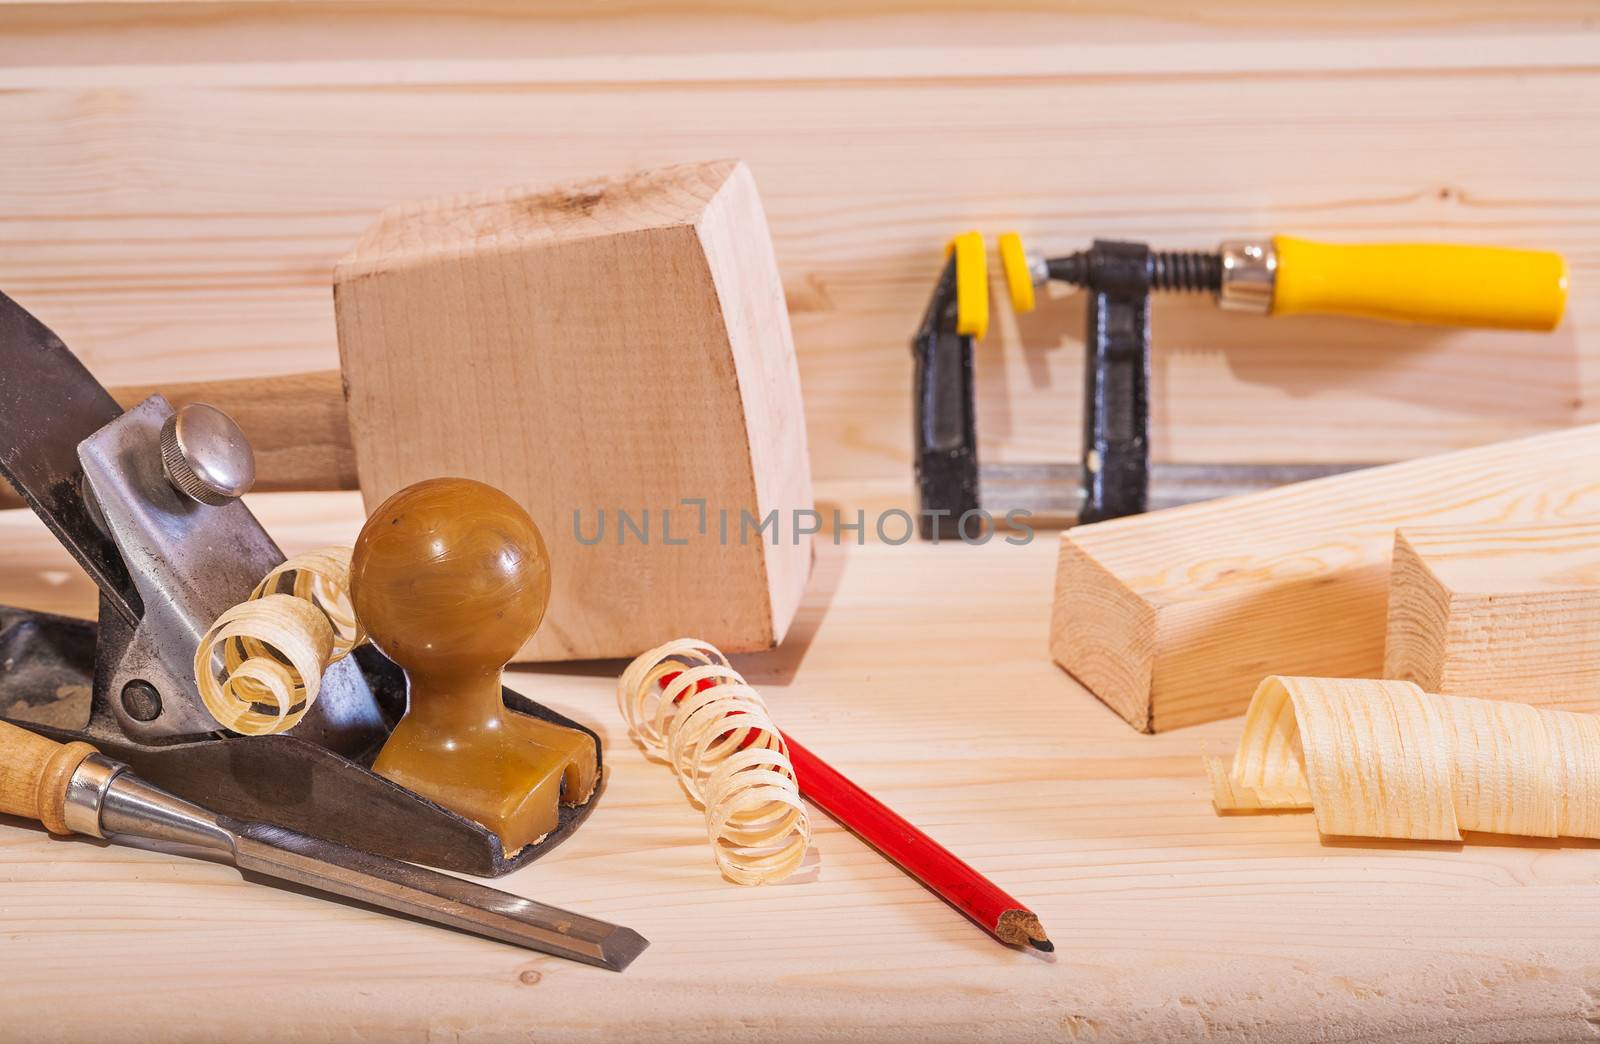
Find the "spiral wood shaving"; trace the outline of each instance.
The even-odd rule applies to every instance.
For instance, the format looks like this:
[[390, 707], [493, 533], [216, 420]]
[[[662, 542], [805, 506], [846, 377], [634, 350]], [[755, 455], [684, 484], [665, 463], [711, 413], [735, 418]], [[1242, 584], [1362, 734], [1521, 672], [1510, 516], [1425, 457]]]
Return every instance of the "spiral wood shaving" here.
[[693, 639], [678, 639], [635, 658], [618, 681], [618, 705], [633, 734], [650, 757], [670, 764], [693, 802], [704, 809], [716, 863], [728, 880], [750, 886], [783, 880], [802, 865], [812, 832], [784, 740], [771, 720], [764, 702], [713, 645]]
[[1600, 837], [1600, 716], [1540, 708], [1514, 702], [1429, 694], [1410, 682], [1274, 677], [1263, 682], [1252, 699], [1239, 747], [1230, 768], [1219, 759], [1208, 759], [1216, 808], [1223, 810], [1310, 808], [1322, 833], [1332, 835], [1459, 841], [1464, 830], [1543, 837]]
[[224, 612], [201, 640], [193, 665], [203, 704], [222, 727], [244, 735], [268, 735], [292, 729], [314, 704], [326, 669], [364, 640], [349, 597], [351, 548], [329, 547], [297, 556], [276, 567], [258, 584], [248, 600]]

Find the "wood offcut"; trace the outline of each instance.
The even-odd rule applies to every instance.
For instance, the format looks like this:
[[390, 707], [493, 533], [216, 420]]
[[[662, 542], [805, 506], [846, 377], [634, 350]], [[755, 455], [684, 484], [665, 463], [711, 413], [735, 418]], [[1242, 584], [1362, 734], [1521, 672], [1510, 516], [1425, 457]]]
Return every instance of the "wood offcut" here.
[[1497, 523], [1463, 527], [1404, 527], [1396, 533], [1388, 606], [1384, 677], [1411, 680], [1430, 692], [1508, 699], [1578, 711], [1600, 711], [1600, 523], [1525, 525]]
[[1256, 684], [1268, 673], [1345, 677], [1378, 677], [1383, 671], [1387, 596], [1394, 529], [1402, 525], [1583, 522], [1600, 519], [1600, 426], [1589, 426], [1317, 480], [1254, 494], [1074, 528], [1062, 534], [1049, 646], [1054, 659], [1140, 731], [1158, 731], [1242, 713]]

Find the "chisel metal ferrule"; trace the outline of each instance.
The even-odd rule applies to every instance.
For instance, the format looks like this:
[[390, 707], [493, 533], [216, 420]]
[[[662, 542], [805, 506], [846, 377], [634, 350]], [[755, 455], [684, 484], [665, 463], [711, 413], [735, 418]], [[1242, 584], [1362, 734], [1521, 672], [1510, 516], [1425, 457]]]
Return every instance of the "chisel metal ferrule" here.
[[101, 824], [101, 809], [113, 782], [128, 766], [97, 753], [87, 755], [72, 773], [66, 788], [63, 806], [63, 820], [71, 832], [101, 838], [105, 837]]

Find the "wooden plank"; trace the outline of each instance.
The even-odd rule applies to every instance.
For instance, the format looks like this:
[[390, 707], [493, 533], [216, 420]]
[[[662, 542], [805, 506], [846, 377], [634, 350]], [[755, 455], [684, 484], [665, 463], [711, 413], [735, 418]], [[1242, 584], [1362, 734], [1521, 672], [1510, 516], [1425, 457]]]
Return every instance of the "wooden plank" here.
[[1270, 491], [1079, 527], [1062, 534], [1049, 648], [1057, 661], [1140, 730], [1158, 731], [1242, 713], [1260, 679], [1270, 674], [1375, 678], [1383, 668], [1386, 603], [1394, 529], [1403, 525], [1569, 522], [1600, 519], [1600, 427], [1590, 426], [1309, 482]]
[[[1053, 542], [1029, 545], [820, 547], [816, 577], [788, 642], [773, 652], [736, 658], [783, 722], [816, 750], [1042, 914], [1060, 946], [1054, 962], [1002, 949], [823, 816], [814, 817], [822, 876], [812, 883], [743, 890], [716, 878], [702, 824], [665, 767], [647, 761], [627, 737], [613, 700], [617, 663], [516, 674], [510, 684], [601, 731], [610, 779], [591, 820], [558, 851], [498, 885], [640, 929], [654, 945], [622, 976], [247, 882], [227, 867], [115, 846], [58, 840], [10, 820], [0, 823], [0, 1001], [7, 1035], [30, 1041], [114, 1036], [132, 1042], [354, 1037], [395, 1041], [526, 1039], [865, 1040], [1003, 1040], [1396, 1039], [1418, 1041], [1586, 1039], [1596, 1014], [1595, 849], [1580, 842], [1471, 841], [1462, 847], [1320, 842], [1309, 816], [1215, 816], [1199, 756], [1232, 752], [1240, 724], [1224, 721], [1154, 737], [1136, 734], [1044, 658]], [[0, 591], [8, 601], [93, 612], [92, 590], [33, 518], [0, 515]], [[352, 538], [362, 518], [359, 495], [252, 495], [251, 504], [288, 552]], [[97, 954], [92, 990], [81, 979], [85, 952]]]
[[1396, 532], [1388, 601], [1384, 677], [1411, 680], [1430, 692], [1513, 700], [1580, 711], [1600, 710], [1600, 525], [1589, 523], [1532, 526], [1491, 523], [1464, 527], [1405, 527]]
[[386, 212], [335, 269], [334, 295], [352, 442], [369, 511], [412, 482], [443, 476], [477, 479], [510, 494], [538, 523], [550, 555], [551, 593], [547, 621], [518, 659], [561, 660], [630, 656], [689, 633], [736, 653], [768, 648], [781, 640], [796, 610], [811, 564], [811, 539], [795, 520], [813, 508], [797, 367], [783, 293], [759, 195], [748, 167], [724, 161], [659, 169], [625, 177], [508, 189], [401, 205]]
[[1583, 0], [1437, 2], [1420, 0], [1322, 10], [1250, 0], [1200, 14], [1181, 0], [1135, 0], [1096, 7], [1016, 0], [995, 4], [974, 0], [826, 0], [808, 5], [802, 19], [782, 0], [709, 6], [678, 0], [633, 0], [625, 9], [597, 8], [580, 0], [472, 0], [424, 10], [396, 0], [133, 0], [115, 2], [7, 1], [0, 5], [11, 33], [0, 44], [0, 69], [50, 67], [75, 79], [142, 66], [183, 86], [250, 74], [247, 66], [295, 61], [301, 81], [337, 74], [336, 65], [406, 61], [409, 67], [388, 70], [391, 81], [419, 82], [442, 62], [459, 62], [446, 76], [508, 79], [507, 65], [532, 59], [554, 70], [548, 78], [569, 82], [699, 81], [733, 77], [791, 81], [797, 78], [876, 79], [927, 74], [921, 55], [934, 48], [949, 58], [943, 76], [1219, 74], [1417, 68], [1547, 66], [1560, 55], [1579, 65], [1593, 64], [1583, 37], [1594, 30]]
[[[971, 5], [874, 4], [858, 16], [837, 4], [814, 19], [647, 4], [654, 17], [632, 23], [546, 3], [523, 15], [490, 3], [432, 19], [405, 5], [48, 5], [10, 9], [0, 43], [8, 177], [0, 188], [0, 284], [51, 323], [114, 384], [332, 369], [336, 343], [325, 286], [333, 264], [379, 208], [396, 201], [504, 184], [547, 182], [734, 154], [746, 158], [763, 188], [794, 323], [818, 475], [908, 478], [911, 377], [906, 346], [952, 231], [1017, 227], [1043, 250], [1073, 250], [1094, 236], [1140, 238], [1168, 247], [1209, 247], [1225, 236], [1285, 232], [1340, 238], [1437, 238], [1561, 249], [1574, 263], [1569, 326], [1552, 336], [1407, 329], [1349, 320], [1263, 320], [1220, 313], [1201, 301], [1156, 302], [1155, 449], [1162, 460], [1243, 461], [1281, 457], [1288, 435], [1307, 459], [1377, 461], [1504, 439], [1594, 417], [1600, 293], [1600, 213], [1586, 173], [1600, 165], [1600, 105], [1596, 64], [1570, 54], [1592, 42], [1581, 4], [1443, 6], [1418, 2], [1312, 13], [1261, 3], [1202, 17], [1173, 2], [1107, 12], [1019, 8], [999, 19]], [[990, 461], [1071, 460], [1078, 446], [1082, 305], [1064, 293], [1019, 322], [1004, 307], [979, 357], [980, 443]]]
[[[288, 77], [310, 86], [434, 86], [445, 84], [615, 85], [619, 83], [692, 84], [711, 82], [765, 83], [825, 80], [876, 81], [898, 79], [919, 60], [920, 48], [884, 46], [870, 50], [805, 46], [777, 55], [756, 52], [725, 56], [708, 70], [697, 55], [667, 54], [642, 58], [546, 55], [538, 59], [466, 57], [404, 64], [342, 58], [318, 62], [284, 56], [287, 60], [185, 61], [154, 62], [143, 56], [126, 64], [41, 64], [24, 60], [25, 73], [0, 76], [0, 87], [113, 88], [135, 77], [147, 86], [277, 86]], [[1029, 77], [1070, 75], [1074, 79], [1124, 75], [1135, 66], [1145, 75], [1232, 76], [1241, 73], [1304, 73], [1305, 52], [1297, 48], [1268, 48], [1256, 40], [1220, 43], [1204, 49], [1156, 42], [1085, 47], [1080, 44], [991, 47], [956, 45], [942, 48], [942, 57], [969, 76]], [[1560, 67], [1586, 68], [1592, 65], [1592, 43], [1579, 34], [1531, 34], [1506, 37], [1492, 50], [1473, 39], [1420, 36], [1378, 43], [1364, 37], [1321, 48], [1311, 66], [1318, 72], [1359, 73], [1375, 69], [1474, 72]]]
[[[781, 0], [745, 5], [630, 1], [631, 21], [577, 0], [452, 3], [169, 2], [8, 4], [1, 18], [1, 284], [48, 320], [109, 382], [138, 383], [333, 369], [337, 358], [327, 276], [376, 209], [398, 199], [743, 155], [762, 184], [794, 320], [821, 504], [900, 504], [909, 485], [909, 336], [951, 231], [1015, 227], [1052, 251], [1108, 235], [1197, 248], [1236, 233], [1474, 240], [1566, 250], [1574, 264], [1570, 325], [1552, 338], [1392, 329], [1349, 321], [1261, 322], [1171, 300], [1156, 304], [1156, 449], [1167, 460], [1376, 460], [1473, 444], [1596, 416], [1600, 216], [1590, 174], [1600, 162], [1592, 2], [1309, 4], [1140, 0], [1114, 5], [820, 0], [799, 17]], [[147, 1039], [357, 1035], [394, 1039], [644, 1036], [1151, 1040], [1221, 1038], [1582, 1039], [1596, 1022], [1592, 851], [1570, 845], [1320, 846], [1299, 817], [1214, 817], [1194, 759], [1231, 750], [1238, 725], [1224, 721], [1155, 737], [1135, 735], [1044, 659], [1051, 544], [821, 549], [816, 577], [788, 643], [741, 660], [782, 718], [815, 747], [1036, 908], [1067, 937], [1057, 965], [1002, 951], [824, 820], [820, 882], [749, 893], [715, 881], [682, 796], [623, 737], [606, 669], [527, 674], [513, 683], [605, 733], [611, 787], [591, 823], [559, 853], [506, 883], [517, 891], [639, 926], [656, 944], [626, 976], [608, 976], [245, 883], [223, 867], [47, 839], [39, 831], [0, 824], [0, 1008], [18, 1037]], [[1078, 446], [1081, 305], [1063, 296], [1020, 324], [1004, 311], [979, 360], [983, 447], [991, 460], [1068, 460]], [[92, 613], [92, 588], [31, 518], [0, 517], [0, 590], [8, 600]], [[358, 496], [250, 497], [289, 551], [354, 536]], [[80, 986], [84, 947], [101, 955], [93, 991]], [[973, 693], [1004, 692], [1006, 714]]]

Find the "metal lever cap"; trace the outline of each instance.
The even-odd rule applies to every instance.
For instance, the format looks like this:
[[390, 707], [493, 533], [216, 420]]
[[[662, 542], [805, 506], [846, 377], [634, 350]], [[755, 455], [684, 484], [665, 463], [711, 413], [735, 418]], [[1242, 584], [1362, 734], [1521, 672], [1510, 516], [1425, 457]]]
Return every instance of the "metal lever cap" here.
[[251, 489], [255, 480], [255, 466], [252, 448], [239, 426], [223, 411], [204, 403], [190, 403], [181, 407], [164, 422], [159, 439], [164, 474], [177, 490], [201, 504], [220, 506], [238, 498]]

